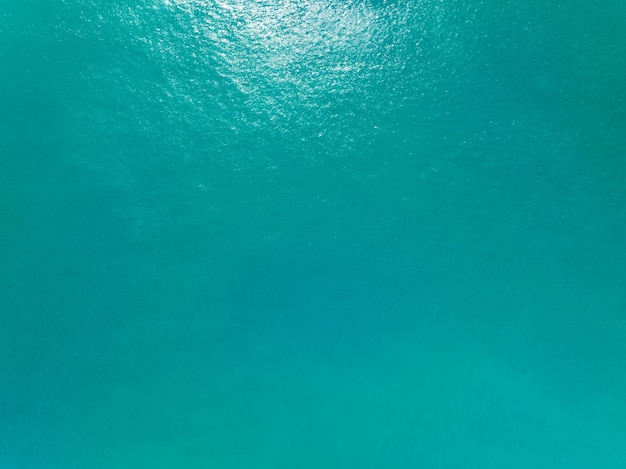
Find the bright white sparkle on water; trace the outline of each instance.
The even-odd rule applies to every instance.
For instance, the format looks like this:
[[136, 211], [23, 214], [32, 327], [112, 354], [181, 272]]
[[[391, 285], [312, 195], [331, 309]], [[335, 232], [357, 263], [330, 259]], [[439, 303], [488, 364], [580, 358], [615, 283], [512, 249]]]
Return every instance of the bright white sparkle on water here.
[[230, 0], [211, 2], [202, 2], [191, 0], [166, 0], [165, 5], [186, 12], [196, 24], [199, 35], [224, 45], [224, 56], [248, 71], [263, 68], [267, 73], [282, 72], [284, 79], [293, 79], [294, 72], [300, 74], [302, 66], [318, 64], [316, 75], [325, 71], [350, 71], [363, 66], [363, 56], [371, 46], [373, 33], [375, 34], [377, 17], [375, 11], [365, 3], [336, 2], [332, 1], [271, 1], [261, 2], [246, 0]]

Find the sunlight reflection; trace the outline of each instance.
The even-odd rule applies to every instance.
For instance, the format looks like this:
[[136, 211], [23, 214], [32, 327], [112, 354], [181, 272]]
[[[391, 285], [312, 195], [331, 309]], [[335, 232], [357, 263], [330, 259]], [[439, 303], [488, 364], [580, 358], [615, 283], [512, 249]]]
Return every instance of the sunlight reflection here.
[[376, 15], [374, 10], [365, 3], [322, 1], [276, 1], [227, 0], [207, 1], [185, 0], [166, 0], [165, 6], [185, 13], [194, 24], [194, 29], [199, 32], [198, 39], [218, 45], [221, 73], [233, 80], [244, 94], [251, 95], [277, 84], [298, 86], [300, 95], [305, 95], [324, 88], [328, 91], [340, 91], [338, 81], [346, 82], [341, 75], [360, 73], [368, 62], [365, 57], [372, 51], [373, 36], [376, 30]]

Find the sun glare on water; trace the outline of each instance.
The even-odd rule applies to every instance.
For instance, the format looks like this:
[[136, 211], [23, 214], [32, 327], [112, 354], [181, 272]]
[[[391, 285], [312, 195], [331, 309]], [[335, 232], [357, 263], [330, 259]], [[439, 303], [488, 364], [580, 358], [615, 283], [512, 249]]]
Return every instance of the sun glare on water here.
[[216, 58], [222, 75], [231, 78], [243, 94], [273, 94], [267, 86], [298, 86], [300, 96], [305, 96], [323, 87], [326, 91], [338, 90], [342, 75], [362, 71], [367, 63], [366, 56], [371, 53], [377, 26], [376, 12], [364, 3], [356, 4], [322, 1], [267, 1], [263, 2], [234, 0], [209, 2], [182, 0], [170, 0], [163, 5], [187, 16], [187, 20], [193, 22], [199, 47], [208, 42], [219, 51]]

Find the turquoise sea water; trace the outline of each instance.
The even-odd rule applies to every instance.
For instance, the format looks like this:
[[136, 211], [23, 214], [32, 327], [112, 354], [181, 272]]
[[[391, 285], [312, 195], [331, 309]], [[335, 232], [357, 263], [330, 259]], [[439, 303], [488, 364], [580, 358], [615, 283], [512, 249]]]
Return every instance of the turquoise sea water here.
[[626, 468], [626, 57], [625, 2], [474, 0], [299, 0], [119, 0], [0, 0], [0, 468]]

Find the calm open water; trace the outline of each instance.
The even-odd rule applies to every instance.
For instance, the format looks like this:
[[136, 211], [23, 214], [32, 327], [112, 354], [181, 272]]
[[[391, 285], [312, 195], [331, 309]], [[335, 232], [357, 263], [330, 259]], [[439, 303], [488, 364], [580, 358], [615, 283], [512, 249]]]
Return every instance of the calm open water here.
[[423, 468], [432, 469], [626, 468], [626, 22], [624, 1], [392, 0], [0, 0], [0, 468]]

